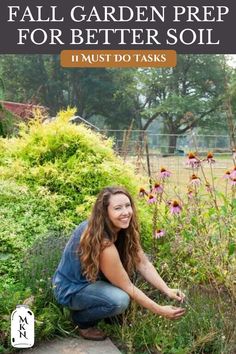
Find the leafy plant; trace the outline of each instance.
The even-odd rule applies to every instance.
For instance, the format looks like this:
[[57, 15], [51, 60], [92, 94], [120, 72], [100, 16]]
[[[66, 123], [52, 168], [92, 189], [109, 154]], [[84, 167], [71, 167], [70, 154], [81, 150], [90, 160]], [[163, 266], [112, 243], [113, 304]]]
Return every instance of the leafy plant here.
[[[73, 228], [88, 216], [96, 196], [100, 189], [108, 185], [125, 185], [134, 196], [137, 190], [137, 179], [129, 165], [125, 165], [114, 153], [112, 149], [112, 141], [99, 134], [95, 133], [81, 125], [77, 126], [69, 123], [70, 118], [76, 113], [72, 108], [67, 111], [60, 112], [56, 120], [44, 125], [39, 113], [29, 127], [21, 125], [18, 137], [0, 140], [0, 171], [1, 175], [0, 188], [0, 215], [1, 219], [0, 242], [0, 268], [1, 282], [7, 286], [1, 289], [1, 294], [7, 294], [1, 297], [0, 331], [4, 332], [3, 347], [9, 346], [9, 333], [10, 329], [9, 316], [17, 304], [22, 303], [31, 297], [32, 302], [32, 309], [35, 313], [37, 328], [37, 340], [43, 337], [50, 337], [53, 333], [67, 331], [69, 320], [61, 307], [56, 304], [52, 294], [51, 283], [51, 277], [55, 270], [63, 248]], [[150, 232], [148, 226], [142, 221], [142, 227], [145, 232], [144, 238], [147, 242]], [[141, 214], [141, 221], [146, 219], [148, 213], [145, 209]], [[52, 320], [46, 319], [50, 315]], [[44, 326], [39, 322], [45, 322]]]

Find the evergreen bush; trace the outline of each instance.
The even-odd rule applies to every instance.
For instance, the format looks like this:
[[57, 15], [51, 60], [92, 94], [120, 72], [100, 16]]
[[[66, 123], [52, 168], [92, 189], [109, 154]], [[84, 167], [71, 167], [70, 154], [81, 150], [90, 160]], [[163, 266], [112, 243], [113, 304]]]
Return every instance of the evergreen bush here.
[[[73, 228], [88, 216], [98, 193], [102, 188], [108, 185], [121, 185], [126, 187], [134, 197], [138, 190], [138, 181], [131, 167], [114, 154], [112, 148], [113, 142], [100, 134], [93, 132], [84, 126], [69, 123], [70, 118], [75, 114], [75, 110], [70, 109], [59, 113], [56, 120], [43, 125], [40, 115], [28, 126], [21, 124], [18, 137], [0, 139], [0, 214], [1, 218], [0, 241], [0, 273], [2, 282], [0, 288], [1, 295], [0, 300], [0, 333], [3, 347], [9, 347], [10, 314], [17, 305], [28, 299], [32, 302], [31, 308], [35, 312], [37, 341], [44, 336], [48, 337], [57, 331], [61, 332], [58, 318], [62, 317], [65, 323], [69, 324], [68, 318], [60, 307], [54, 301], [51, 290], [51, 277], [59, 260], [63, 248], [69, 235]], [[146, 222], [142, 223], [147, 245], [151, 234]], [[143, 210], [143, 220], [147, 215], [147, 211]]]

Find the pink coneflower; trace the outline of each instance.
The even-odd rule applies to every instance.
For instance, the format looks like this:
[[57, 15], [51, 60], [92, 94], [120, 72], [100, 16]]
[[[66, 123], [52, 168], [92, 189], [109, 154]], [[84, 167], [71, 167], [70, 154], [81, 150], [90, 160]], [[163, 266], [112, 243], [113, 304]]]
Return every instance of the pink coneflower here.
[[190, 179], [189, 185], [190, 183], [190, 185], [199, 186], [201, 183], [201, 181], [199, 177], [198, 177], [194, 174], [193, 174]]
[[236, 177], [234, 178], [230, 178], [230, 183], [232, 186], [236, 186]]
[[145, 197], [143, 196], [148, 195], [144, 188], [140, 188], [139, 193], [139, 197]]
[[188, 158], [186, 162], [186, 165], [191, 166], [189, 167], [195, 168], [199, 167], [201, 162], [199, 158], [192, 152], [188, 153]]
[[194, 193], [192, 189], [189, 189], [187, 193], [188, 199], [192, 199], [194, 197]]
[[164, 236], [165, 235], [165, 231], [161, 229], [159, 229], [155, 231], [154, 238], [158, 239]]
[[151, 193], [148, 198], [148, 202], [147, 200], [148, 204], [154, 204], [156, 201], [156, 199]]
[[206, 161], [210, 164], [212, 164], [216, 162], [213, 158], [213, 153], [209, 152], [208, 151], [207, 158], [202, 160], [205, 161]]
[[182, 210], [182, 206], [180, 205], [178, 201], [174, 200], [174, 202], [173, 200], [170, 206], [170, 210], [171, 214], [176, 215], [176, 214], [180, 214], [180, 213]]
[[230, 178], [232, 179], [236, 178], [236, 165], [233, 170], [230, 174]]
[[157, 194], [161, 194], [163, 191], [164, 190], [162, 186], [160, 185], [162, 184], [156, 183], [155, 184], [153, 188], [153, 192], [156, 192]]
[[208, 183], [205, 184], [207, 192], [212, 192], [212, 188], [210, 184]]
[[230, 179], [230, 172], [228, 169], [223, 176], [223, 178], [228, 179]]
[[167, 178], [171, 176], [171, 172], [167, 170], [163, 167], [162, 167], [160, 171], [160, 177], [163, 179]]

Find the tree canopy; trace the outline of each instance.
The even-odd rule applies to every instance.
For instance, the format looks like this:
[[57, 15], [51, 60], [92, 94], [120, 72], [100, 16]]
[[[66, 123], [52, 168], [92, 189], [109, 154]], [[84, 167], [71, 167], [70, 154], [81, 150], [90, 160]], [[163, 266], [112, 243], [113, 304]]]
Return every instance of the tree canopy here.
[[129, 127], [133, 121], [133, 127], [143, 130], [148, 129], [153, 121], [162, 121], [163, 133], [171, 134], [169, 145], [169, 152], [174, 150], [176, 143], [176, 135], [187, 133], [195, 128], [210, 129], [215, 132], [225, 130], [224, 115], [222, 109], [227, 86], [225, 82], [230, 80], [223, 55], [198, 55], [179, 55], [176, 68], [137, 68], [123, 69], [119, 68], [111, 69], [107, 68], [89, 69], [65, 69], [60, 67], [59, 57], [55, 55], [0, 55], [0, 74], [3, 78], [5, 89], [5, 99], [20, 102], [28, 102], [43, 105], [49, 108], [52, 116], [57, 111], [69, 106], [77, 108], [77, 113], [87, 120], [92, 120], [97, 126], [112, 129], [123, 129]]

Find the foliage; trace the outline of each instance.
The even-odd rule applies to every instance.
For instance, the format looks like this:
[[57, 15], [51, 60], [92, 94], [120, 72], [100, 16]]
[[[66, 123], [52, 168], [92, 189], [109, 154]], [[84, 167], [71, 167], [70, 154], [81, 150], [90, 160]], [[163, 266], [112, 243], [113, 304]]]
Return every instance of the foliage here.
[[224, 89], [224, 71], [222, 65], [222, 57], [218, 56], [200, 55], [178, 55], [178, 64], [175, 68], [157, 69], [146, 69], [142, 72], [140, 72], [141, 80], [140, 90], [145, 98], [145, 105], [142, 105], [141, 115], [145, 119], [144, 130], [150, 125], [152, 121], [158, 119], [163, 121], [165, 133], [171, 134], [169, 144], [169, 153], [174, 152], [176, 144], [176, 135], [183, 134], [190, 131], [194, 128], [210, 122], [210, 126], [216, 122], [216, 116], [222, 100], [222, 93]]
[[15, 129], [16, 119], [13, 114], [6, 110], [4, 108], [0, 102], [0, 137], [5, 137], [13, 134]]
[[[138, 346], [143, 345], [144, 340], [138, 341], [137, 333], [149, 326], [149, 330], [143, 334], [145, 340], [145, 348], [157, 348], [162, 353], [235, 353], [235, 344], [236, 328], [231, 314], [235, 312], [236, 306], [236, 286], [235, 282], [236, 260], [236, 242], [235, 238], [236, 230], [236, 201], [235, 196], [236, 190], [235, 177], [236, 169], [234, 163], [231, 171], [226, 172], [222, 181], [225, 185], [225, 193], [220, 192], [215, 188], [216, 180], [214, 176], [214, 168], [215, 160], [212, 153], [208, 153], [207, 158], [200, 160], [198, 155], [190, 152], [186, 161], [186, 165], [190, 170], [190, 181], [187, 181], [187, 193], [179, 192], [175, 189], [175, 199], [170, 199], [169, 180], [171, 172], [163, 168], [153, 181], [151, 190], [140, 188], [140, 196], [153, 212], [153, 241], [150, 256], [164, 279], [175, 287], [185, 289], [189, 314], [180, 323], [165, 332], [165, 336], [161, 336], [162, 324], [154, 324], [148, 315], [146, 325], [140, 327], [137, 318], [140, 314], [135, 311], [135, 328], [124, 328], [126, 340], [131, 342], [132, 352], [139, 350]], [[206, 178], [205, 168], [207, 163], [212, 180]], [[151, 330], [152, 326], [158, 327], [158, 337]], [[136, 338], [131, 337], [131, 332]], [[232, 161], [235, 163], [235, 156]]]
[[[156, 353], [169, 354], [198, 354], [202, 353], [217, 354], [223, 353], [232, 354], [236, 351], [234, 338], [236, 334], [230, 305], [222, 293], [221, 300], [214, 289], [202, 287], [200, 293], [197, 285], [187, 294], [191, 302], [187, 304], [187, 315], [178, 321], [169, 321], [151, 314], [138, 306], [133, 304], [127, 313], [123, 315], [123, 325], [120, 326], [115, 323], [111, 326], [103, 324], [103, 328], [110, 333], [123, 353], [136, 354]], [[166, 304], [168, 300], [165, 299], [155, 292], [145, 289], [149, 296], [160, 304]], [[224, 317], [219, 310], [219, 306], [215, 300], [216, 297], [220, 302], [221, 310], [224, 314]], [[142, 287], [141, 283], [138, 287]]]
[[[0, 241], [0, 294], [0, 333], [1, 343], [0, 352], [10, 351], [9, 332], [10, 328], [9, 317], [16, 304], [28, 302], [36, 316], [36, 339], [50, 338], [56, 334], [71, 335], [74, 330], [70, 320], [68, 311], [57, 305], [52, 295], [51, 278], [60, 257], [61, 252], [72, 229], [77, 224], [88, 216], [98, 191], [106, 185], [125, 185], [134, 197], [137, 193], [139, 179], [132, 171], [132, 167], [116, 156], [112, 149], [113, 141], [80, 125], [76, 126], [67, 122], [76, 113], [72, 108], [59, 113], [56, 119], [48, 124], [42, 124], [39, 116], [30, 126], [21, 125], [19, 137], [0, 139], [0, 216], [1, 220]], [[234, 166], [225, 182], [225, 194], [218, 192], [215, 188], [215, 178], [213, 174], [214, 159], [211, 153], [204, 161], [192, 153], [188, 160], [188, 168], [193, 173], [187, 186], [188, 194], [174, 190], [176, 200], [169, 199], [169, 182], [171, 172], [163, 168], [153, 182], [152, 190], [142, 188], [139, 194], [145, 197], [137, 200], [141, 225], [142, 243], [146, 252], [169, 285], [182, 288], [187, 294], [187, 316], [175, 323], [165, 320], [153, 315], [133, 304], [129, 313], [124, 316], [122, 326], [109, 326], [102, 323], [127, 353], [147, 353], [180, 354], [221, 353], [234, 354], [235, 325], [231, 317], [235, 310], [235, 285], [234, 281], [235, 267], [235, 204]], [[138, 286], [153, 299], [162, 304], [168, 301], [157, 292], [152, 290], [138, 278]], [[210, 182], [204, 179], [204, 164], [208, 164], [212, 172], [212, 178]]]
[[3, 275], [13, 276], [17, 273], [19, 265], [18, 262], [22, 255], [23, 250], [30, 246], [36, 239], [41, 237], [46, 233], [48, 229], [53, 228], [59, 229], [62, 228], [61, 221], [58, 222], [56, 217], [58, 214], [58, 207], [53, 199], [48, 196], [43, 198], [31, 192], [26, 185], [18, 185], [12, 182], [2, 181], [0, 183], [1, 190], [0, 193], [0, 198], [1, 208], [0, 212], [1, 218], [1, 229], [0, 238], [1, 242], [0, 251], [0, 257], [1, 261], [0, 266], [0, 274]]
[[76, 107], [79, 115], [88, 120], [92, 117], [94, 124], [103, 129], [100, 120], [105, 121], [109, 127], [112, 122], [119, 128], [128, 127], [132, 119], [132, 107], [128, 104], [128, 99], [123, 100], [116, 92], [125, 88], [125, 80], [123, 80], [122, 71], [104, 68], [90, 69], [65, 69], [60, 66], [60, 59], [58, 55], [2, 55], [0, 58], [0, 73], [5, 84], [5, 96], [7, 100], [19, 102], [29, 102], [35, 104], [39, 104], [49, 108], [52, 115], [68, 106]]
[[[196, 127], [202, 127], [205, 131], [214, 128], [215, 133], [225, 131], [224, 119], [225, 111], [222, 99], [227, 92], [227, 85], [231, 79], [232, 73], [226, 65], [224, 55], [195, 55], [178, 55], [178, 65], [174, 68], [151, 68], [111, 69], [107, 68], [87, 69], [70, 69], [60, 68], [59, 55], [8, 55], [0, 56], [0, 73], [4, 82], [6, 99], [15, 101], [36, 103], [48, 107], [53, 115], [60, 109], [65, 109], [68, 105], [76, 107], [79, 115], [92, 122], [100, 128], [104, 128], [101, 122], [105, 124], [105, 128], [116, 129], [128, 128], [132, 121], [135, 128], [146, 130], [151, 123], [156, 120], [164, 122], [164, 133], [173, 134], [182, 134]], [[169, 141], [169, 145], [175, 147], [175, 141]]]
[[236, 108], [236, 78], [235, 71], [230, 71], [232, 72], [225, 72], [225, 85], [226, 87], [224, 97], [225, 106], [227, 122], [228, 127], [228, 131], [230, 138], [231, 148], [232, 148], [236, 149], [236, 114], [235, 116]]
[[[177, 252], [178, 257], [168, 257], [168, 261], [163, 268], [163, 272], [171, 279], [175, 281], [175, 274], [182, 274], [183, 280], [186, 279], [186, 283], [190, 279], [194, 282], [212, 282], [225, 287], [235, 300], [236, 294], [235, 282], [233, 280], [236, 268], [236, 247], [235, 238], [236, 222], [235, 218], [236, 206], [235, 191], [236, 193], [235, 176], [235, 167], [224, 175], [225, 193], [217, 191], [215, 187], [214, 166], [215, 160], [210, 152], [206, 159], [201, 160], [197, 155], [190, 153], [186, 162], [193, 172], [187, 185], [188, 190], [185, 196], [175, 190], [175, 200], [168, 199], [168, 176], [162, 174], [168, 171], [162, 172], [158, 175], [151, 192], [147, 192], [142, 188], [142, 196], [148, 195], [148, 202], [153, 210], [153, 256], [160, 268], [164, 266], [160, 263], [161, 257], [156, 258], [156, 251], [167, 258], [166, 256]], [[211, 181], [207, 180], [204, 170], [204, 164], [208, 164], [211, 172]], [[162, 230], [161, 234], [158, 230]]]
[[[16, 305], [30, 299], [32, 308], [36, 316], [36, 328], [37, 338], [49, 337], [56, 331], [61, 333], [68, 328], [72, 330], [68, 315], [56, 304], [51, 292], [51, 278], [60, 257], [62, 249], [72, 229], [89, 215], [93, 203], [97, 194], [105, 185], [125, 185], [134, 196], [137, 192], [137, 180], [129, 165], [125, 165], [114, 153], [112, 149], [112, 140], [108, 140], [100, 134], [96, 134], [83, 126], [77, 126], [67, 122], [75, 113], [74, 108], [59, 113], [57, 119], [47, 124], [42, 124], [39, 116], [30, 126], [21, 125], [18, 137], [0, 139], [0, 216], [1, 220], [0, 241], [0, 274], [1, 278], [0, 319], [1, 325], [0, 330], [2, 345], [9, 346], [9, 317]], [[144, 224], [145, 239], [150, 238], [150, 229]], [[147, 215], [146, 210], [141, 216], [141, 223]]]
[[4, 83], [1, 77], [0, 78], [0, 138], [1, 136], [5, 137], [13, 133], [14, 129], [15, 118], [9, 111], [5, 110], [1, 102], [3, 100], [4, 96], [5, 86], [4, 88]]

